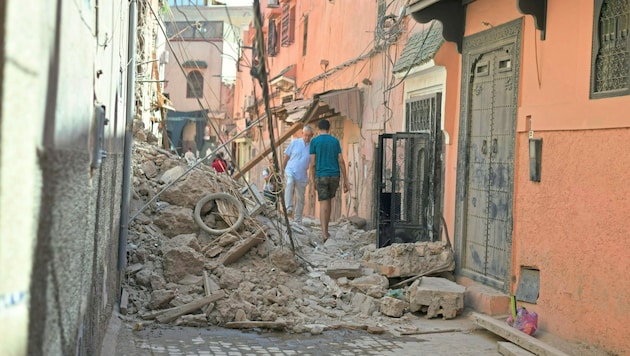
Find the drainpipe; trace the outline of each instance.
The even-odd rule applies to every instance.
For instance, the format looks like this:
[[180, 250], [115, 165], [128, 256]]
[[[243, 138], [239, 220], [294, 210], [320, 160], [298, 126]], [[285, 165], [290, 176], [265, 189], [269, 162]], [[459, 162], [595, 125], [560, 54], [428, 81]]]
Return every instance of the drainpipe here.
[[129, 2], [128, 35], [128, 46], [126, 92], [126, 115], [124, 143], [123, 172], [121, 199], [120, 224], [118, 247], [118, 268], [119, 272], [123, 271], [126, 266], [126, 252], [129, 216], [131, 169], [133, 134], [133, 124], [135, 112], [135, 95], [136, 63], [137, 20], [137, 0], [132, 0]]

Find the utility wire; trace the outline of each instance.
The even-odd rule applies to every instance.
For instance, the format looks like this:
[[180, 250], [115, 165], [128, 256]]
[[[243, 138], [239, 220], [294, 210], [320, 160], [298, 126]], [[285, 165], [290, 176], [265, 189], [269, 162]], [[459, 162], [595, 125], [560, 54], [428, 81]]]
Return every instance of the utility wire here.
[[[275, 170], [279, 172], [279, 164], [273, 128], [273, 119], [271, 114], [269, 89], [269, 85], [267, 76], [266, 57], [264, 42], [265, 44], [262, 28], [262, 15], [259, 0], [254, 0], [254, 20], [256, 32], [256, 39], [259, 51], [259, 62], [260, 70], [257, 72], [259, 81], [262, 88], [262, 95], [264, 100], [269, 132], [270, 143], [272, 150], [273, 161]], [[283, 193], [279, 195], [282, 210], [284, 214], [287, 231], [293, 253], [295, 254], [296, 250], [290, 226], [289, 218], [286, 213], [287, 211]]]

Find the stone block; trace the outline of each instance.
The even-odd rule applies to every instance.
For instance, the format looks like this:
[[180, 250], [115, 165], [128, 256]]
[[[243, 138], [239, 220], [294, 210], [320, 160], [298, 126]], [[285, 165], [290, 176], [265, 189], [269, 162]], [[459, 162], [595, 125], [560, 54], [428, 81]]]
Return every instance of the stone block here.
[[347, 261], [334, 261], [328, 266], [326, 270], [326, 274], [333, 278], [339, 278], [343, 277], [352, 278], [360, 277], [362, 274], [361, 265], [358, 263]]
[[415, 243], [395, 243], [389, 246], [371, 251], [365, 251], [362, 264], [367, 267], [372, 268], [378, 273], [391, 278], [408, 277], [412, 277], [426, 273], [430, 271], [438, 272], [454, 270], [455, 266], [453, 252], [451, 248], [444, 242], [419, 242]]
[[380, 301], [380, 312], [385, 315], [392, 317], [401, 317], [404, 313], [405, 308], [407, 308], [408, 304], [407, 302], [391, 297], [383, 297]]
[[465, 287], [443, 278], [425, 277], [417, 280], [409, 287], [406, 297], [410, 304], [409, 308], [411, 312], [420, 311], [426, 312], [426, 318], [432, 318], [441, 314], [444, 319], [451, 319], [464, 309], [464, 299]]

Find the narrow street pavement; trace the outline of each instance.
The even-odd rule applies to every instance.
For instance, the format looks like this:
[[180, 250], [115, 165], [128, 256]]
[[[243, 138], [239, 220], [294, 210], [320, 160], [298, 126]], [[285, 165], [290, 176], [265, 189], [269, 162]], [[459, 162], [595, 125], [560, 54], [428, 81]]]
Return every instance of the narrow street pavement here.
[[145, 327], [124, 323], [117, 318], [110, 326], [109, 335], [103, 348], [103, 355], [253, 355], [442, 355], [498, 355], [497, 342], [503, 339], [476, 327], [465, 315], [455, 320], [429, 320], [418, 318], [416, 335], [395, 335], [389, 332], [380, 335], [370, 334], [364, 331], [342, 330], [326, 330], [316, 336], [308, 333], [294, 334], [256, 330], [233, 330], [212, 326], [206, 328], [184, 327], [168, 325], [152, 325]]

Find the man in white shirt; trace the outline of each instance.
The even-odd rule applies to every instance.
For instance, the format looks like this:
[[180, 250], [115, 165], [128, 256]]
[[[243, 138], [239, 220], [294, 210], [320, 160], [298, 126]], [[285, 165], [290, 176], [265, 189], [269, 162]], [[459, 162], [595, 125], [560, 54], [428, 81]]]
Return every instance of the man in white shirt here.
[[[302, 222], [302, 217], [304, 206], [305, 192], [308, 181], [308, 176], [307, 172], [310, 162], [310, 142], [314, 134], [313, 129], [309, 126], [304, 126], [302, 133], [302, 138], [293, 140], [285, 150], [282, 168], [284, 173], [285, 189], [284, 196], [287, 209], [287, 213], [290, 217], [295, 211], [295, 217], [294, 221], [299, 223]], [[294, 207], [294, 190], [296, 191], [295, 202], [295, 210]]]

